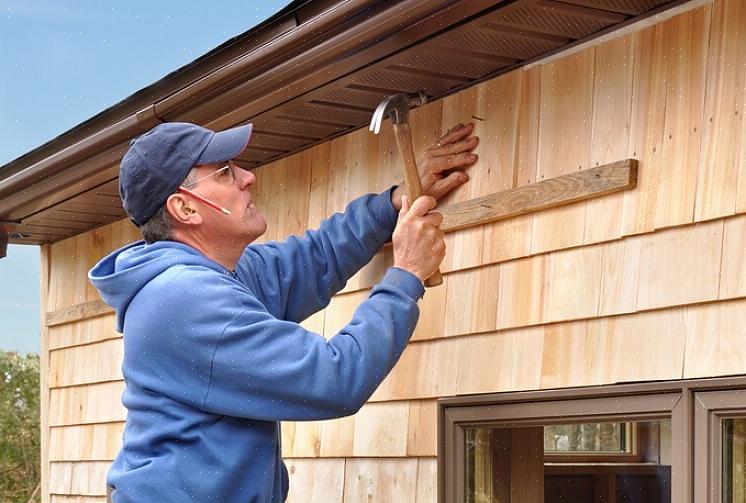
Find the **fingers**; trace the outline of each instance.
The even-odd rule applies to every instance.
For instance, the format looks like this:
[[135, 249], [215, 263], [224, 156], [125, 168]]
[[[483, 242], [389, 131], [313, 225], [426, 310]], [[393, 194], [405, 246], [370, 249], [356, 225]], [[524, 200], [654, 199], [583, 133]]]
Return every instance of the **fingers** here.
[[452, 128], [444, 135], [437, 141], [441, 145], [447, 145], [461, 140], [467, 137], [473, 132], [474, 128], [474, 123], [469, 123], [465, 125], [460, 123]]
[[431, 154], [434, 156], [442, 156], [456, 154], [464, 152], [468, 152], [476, 148], [479, 142], [479, 137], [471, 137], [465, 140], [462, 140], [451, 143], [441, 143], [442, 147], [436, 147], [431, 149]]
[[422, 217], [424, 223], [431, 225], [435, 227], [439, 227], [442, 223], [444, 218], [442, 214], [436, 212], [432, 212]]
[[[433, 197], [429, 196], [419, 196], [414, 202], [408, 212], [410, 214], [414, 216], [421, 217], [426, 215], [430, 211], [436, 207], [436, 201]], [[402, 208], [404, 210], [404, 199], [403, 197]]]
[[467, 174], [461, 171], [454, 171], [444, 178], [435, 182], [431, 191], [433, 197], [438, 199], [467, 182], [469, 178]]
[[406, 215], [409, 210], [409, 203], [408, 198], [406, 195], [402, 194], [401, 199], [401, 207], [399, 212], [398, 219], [400, 221]]
[[440, 173], [447, 170], [467, 168], [475, 163], [478, 159], [478, 155], [467, 152], [463, 152], [458, 154], [453, 154], [433, 157], [428, 160], [428, 168], [435, 173]]

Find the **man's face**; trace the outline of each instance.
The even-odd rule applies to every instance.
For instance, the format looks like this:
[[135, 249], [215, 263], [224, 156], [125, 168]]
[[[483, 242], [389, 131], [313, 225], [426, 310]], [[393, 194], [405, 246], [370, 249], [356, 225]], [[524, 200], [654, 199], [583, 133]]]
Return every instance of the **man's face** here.
[[202, 203], [195, 201], [195, 205], [201, 205], [200, 212], [203, 218], [203, 230], [214, 237], [217, 242], [228, 239], [247, 245], [255, 240], [265, 232], [267, 226], [265, 218], [257, 208], [249, 189], [256, 183], [256, 176], [250, 171], [240, 168], [232, 161], [222, 163], [198, 166], [194, 178], [200, 181], [192, 185], [187, 184], [188, 189], [230, 211], [229, 216]]

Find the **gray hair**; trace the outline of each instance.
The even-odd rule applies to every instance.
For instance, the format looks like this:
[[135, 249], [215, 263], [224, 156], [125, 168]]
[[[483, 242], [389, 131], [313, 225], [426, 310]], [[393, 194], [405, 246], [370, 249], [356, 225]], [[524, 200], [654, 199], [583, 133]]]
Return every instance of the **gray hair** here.
[[[172, 222], [170, 214], [169, 215], [165, 202], [148, 220], [139, 227], [143, 238], [147, 244], [151, 244], [160, 241], [170, 240], [171, 236]], [[191, 169], [182, 183], [182, 185], [188, 185], [196, 180], [196, 167]]]

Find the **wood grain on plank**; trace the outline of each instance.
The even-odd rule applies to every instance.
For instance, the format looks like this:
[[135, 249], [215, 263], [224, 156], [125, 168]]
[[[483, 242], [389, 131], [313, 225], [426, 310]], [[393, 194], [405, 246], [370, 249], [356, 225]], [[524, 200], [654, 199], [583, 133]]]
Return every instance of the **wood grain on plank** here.
[[91, 461], [87, 462], [54, 462], [50, 464], [50, 493], [60, 495], [73, 495], [77, 497], [98, 497], [106, 495], [106, 478], [111, 462], [105, 461]]
[[83, 425], [56, 427], [50, 428], [50, 461], [112, 461], [121, 448], [121, 442], [124, 422]]
[[722, 262], [720, 274], [719, 299], [725, 299], [746, 296], [746, 255], [744, 251], [746, 247], [746, 214], [725, 220], [724, 227]]
[[665, 125], [661, 161], [658, 171], [659, 176], [658, 191], [656, 198], [655, 227], [660, 228], [693, 222], [702, 130], [708, 37], [710, 26], [711, 5], [708, 4], [665, 21], [661, 26], [668, 31], [668, 63], [667, 94], [665, 112]]
[[114, 309], [109, 306], [99, 299], [98, 299], [70, 306], [59, 310], [46, 313], [45, 323], [47, 327], [55, 326], [113, 313]]
[[554, 322], [580, 318], [595, 317], [598, 313], [600, 299], [602, 268], [602, 257], [603, 247], [598, 245], [550, 253], [546, 258], [546, 286], [544, 290], [543, 315], [543, 322]]
[[409, 402], [410, 407], [407, 446], [406, 456], [433, 456], [437, 455], [437, 402], [434, 400], [418, 400]]
[[494, 330], [496, 326], [497, 303], [498, 299], [496, 295], [499, 289], [499, 265], [492, 265], [476, 269], [448, 274], [446, 282], [446, 307], [444, 335], [448, 336], [490, 331]]
[[540, 182], [441, 208], [437, 210], [444, 215], [443, 229], [449, 231], [490, 222], [555, 207], [634, 188], [636, 185], [637, 161], [632, 158], [606, 165], [595, 167], [549, 179]]
[[[631, 105], [633, 84], [634, 54], [633, 38], [629, 35], [606, 42], [596, 47], [595, 53], [591, 142], [591, 166], [603, 165], [627, 156], [630, 140]], [[623, 212], [624, 194], [616, 194], [600, 199], [588, 200], [586, 226], [584, 239], [586, 243], [595, 243], [618, 237], [621, 233]]]
[[400, 456], [406, 456], [408, 435], [409, 414], [410, 408], [409, 403], [405, 401], [399, 402], [375, 403], [364, 407], [354, 415], [355, 419], [353, 449], [353, 455], [357, 457], [362, 456], [395, 457]]
[[121, 421], [126, 420], [126, 411], [121, 402], [121, 396], [125, 386], [123, 380], [104, 383], [54, 389], [50, 390], [49, 409], [49, 422], [50, 426], [86, 424]]
[[744, 132], [743, 117], [746, 95], [746, 12], [746, 3], [738, 0], [723, 0], [713, 3], [712, 26], [710, 32], [706, 82], [701, 164], [697, 187], [695, 211], [695, 220], [700, 221], [730, 215], [736, 211], [737, 191], [732, 189], [741, 183], [739, 173], [746, 147], [742, 142]]
[[660, 25], [655, 25], [633, 34], [634, 56], [634, 76], [631, 109], [631, 120], [629, 156], [640, 160], [637, 190], [625, 192], [622, 233], [628, 235], [654, 231], [656, 203], [660, 179], [659, 172], [661, 161], [665, 118], [668, 56], [668, 31]]
[[90, 384], [103, 381], [113, 381], [122, 379], [121, 369], [123, 354], [123, 343], [121, 339], [114, 339], [88, 345], [54, 350], [50, 352], [49, 365], [49, 388], [85, 384]]
[[[542, 65], [541, 99], [539, 143], [536, 182], [590, 168], [590, 157], [593, 75], [595, 48], [591, 47], [576, 54]], [[532, 254], [567, 247], [582, 241], [585, 227], [586, 204], [554, 209], [535, 215], [532, 236]]]
[[638, 236], [633, 236], [617, 242], [608, 243], [603, 245], [602, 257], [603, 263], [602, 267], [601, 292], [599, 315], [620, 314], [636, 311], [642, 243], [645, 238]]
[[105, 340], [122, 338], [122, 336], [116, 329], [115, 315], [112, 313], [96, 317], [81, 319], [77, 321], [49, 327], [49, 349], [54, 350], [62, 348], [82, 345]]
[[286, 459], [289, 477], [289, 486], [288, 503], [301, 503], [319, 501], [334, 503], [343, 503], [345, 459], [336, 458], [334, 459]]
[[720, 220], [658, 232], [644, 237], [641, 250], [637, 308], [641, 310], [717, 299], [719, 286], [724, 222]]
[[684, 378], [708, 377], [743, 373], [746, 366], [746, 300], [736, 300], [689, 307], [686, 314], [686, 346]]

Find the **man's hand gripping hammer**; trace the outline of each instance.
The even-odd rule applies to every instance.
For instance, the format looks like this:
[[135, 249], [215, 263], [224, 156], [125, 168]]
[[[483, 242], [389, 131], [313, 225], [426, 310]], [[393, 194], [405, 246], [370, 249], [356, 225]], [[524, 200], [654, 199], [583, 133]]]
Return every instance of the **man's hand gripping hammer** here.
[[[399, 151], [403, 159], [405, 171], [405, 180], [407, 195], [411, 205], [423, 192], [420, 176], [417, 168], [409, 120], [409, 107], [423, 105], [426, 100], [426, 96], [422, 91], [417, 93], [407, 94], [402, 93], [390, 96], [380, 103], [373, 115], [370, 125], [369, 130], [378, 135], [382, 121], [387, 117], [391, 119]], [[439, 269], [432, 276], [425, 281], [425, 285], [429, 287], [442, 284], [442, 276]]]

